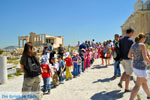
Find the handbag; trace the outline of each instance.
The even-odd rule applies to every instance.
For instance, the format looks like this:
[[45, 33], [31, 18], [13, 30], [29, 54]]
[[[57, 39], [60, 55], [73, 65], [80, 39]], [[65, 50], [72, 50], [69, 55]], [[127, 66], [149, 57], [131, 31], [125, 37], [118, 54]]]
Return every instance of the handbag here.
[[27, 63], [25, 67], [26, 73], [27, 71], [27, 76], [31, 77], [35, 77], [41, 74], [41, 68], [39, 63], [35, 57], [34, 56], [32, 57], [27, 57], [27, 62], [25, 63]]

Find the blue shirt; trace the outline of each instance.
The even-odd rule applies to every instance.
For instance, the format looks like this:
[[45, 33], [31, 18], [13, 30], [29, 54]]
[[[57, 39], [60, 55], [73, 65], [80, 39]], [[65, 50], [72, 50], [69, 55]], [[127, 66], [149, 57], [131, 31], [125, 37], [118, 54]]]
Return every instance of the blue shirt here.
[[72, 59], [73, 61], [77, 61], [78, 59], [78, 57], [73, 57]]
[[125, 37], [119, 40], [119, 43], [120, 51], [122, 59], [128, 60], [131, 58], [128, 58], [128, 54], [131, 47], [134, 42], [133, 41], [130, 37], [126, 36]]
[[82, 49], [86, 49], [87, 47], [85, 43], [82, 43], [79, 47], [80, 51]]

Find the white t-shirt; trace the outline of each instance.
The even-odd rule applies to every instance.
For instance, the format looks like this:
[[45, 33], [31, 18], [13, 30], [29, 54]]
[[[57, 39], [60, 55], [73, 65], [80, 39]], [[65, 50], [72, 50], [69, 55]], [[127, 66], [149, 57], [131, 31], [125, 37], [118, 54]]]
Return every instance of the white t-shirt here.
[[55, 70], [54, 71], [54, 72], [59, 71], [59, 65], [57, 61], [53, 66], [53, 67], [57, 69]]

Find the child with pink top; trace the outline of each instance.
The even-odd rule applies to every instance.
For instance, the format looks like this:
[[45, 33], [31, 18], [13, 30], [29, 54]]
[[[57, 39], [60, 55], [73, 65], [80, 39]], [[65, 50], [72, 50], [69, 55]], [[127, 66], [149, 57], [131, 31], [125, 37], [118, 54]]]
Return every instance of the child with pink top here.
[[85, 57], [86, 61], [86, 68], [89, 68], [90, 67], [90, 63], [91, 59], [90, 50], [88, 48], [85, 56], [87, 57]]

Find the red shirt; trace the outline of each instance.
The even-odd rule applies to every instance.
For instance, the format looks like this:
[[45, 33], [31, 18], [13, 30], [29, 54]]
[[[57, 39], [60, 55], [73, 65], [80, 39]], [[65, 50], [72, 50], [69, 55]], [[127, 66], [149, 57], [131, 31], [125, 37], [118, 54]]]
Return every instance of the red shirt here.
[[66, 59], [65, 57], [66, 66], [68, 67], [72, 66], [72, 59], [68, 57]]
[[42, 78], [49, 78], [50, 76], [50, 69], [48, 65], [47, 64], [43, 64], [41, 65], [42, 73]]

